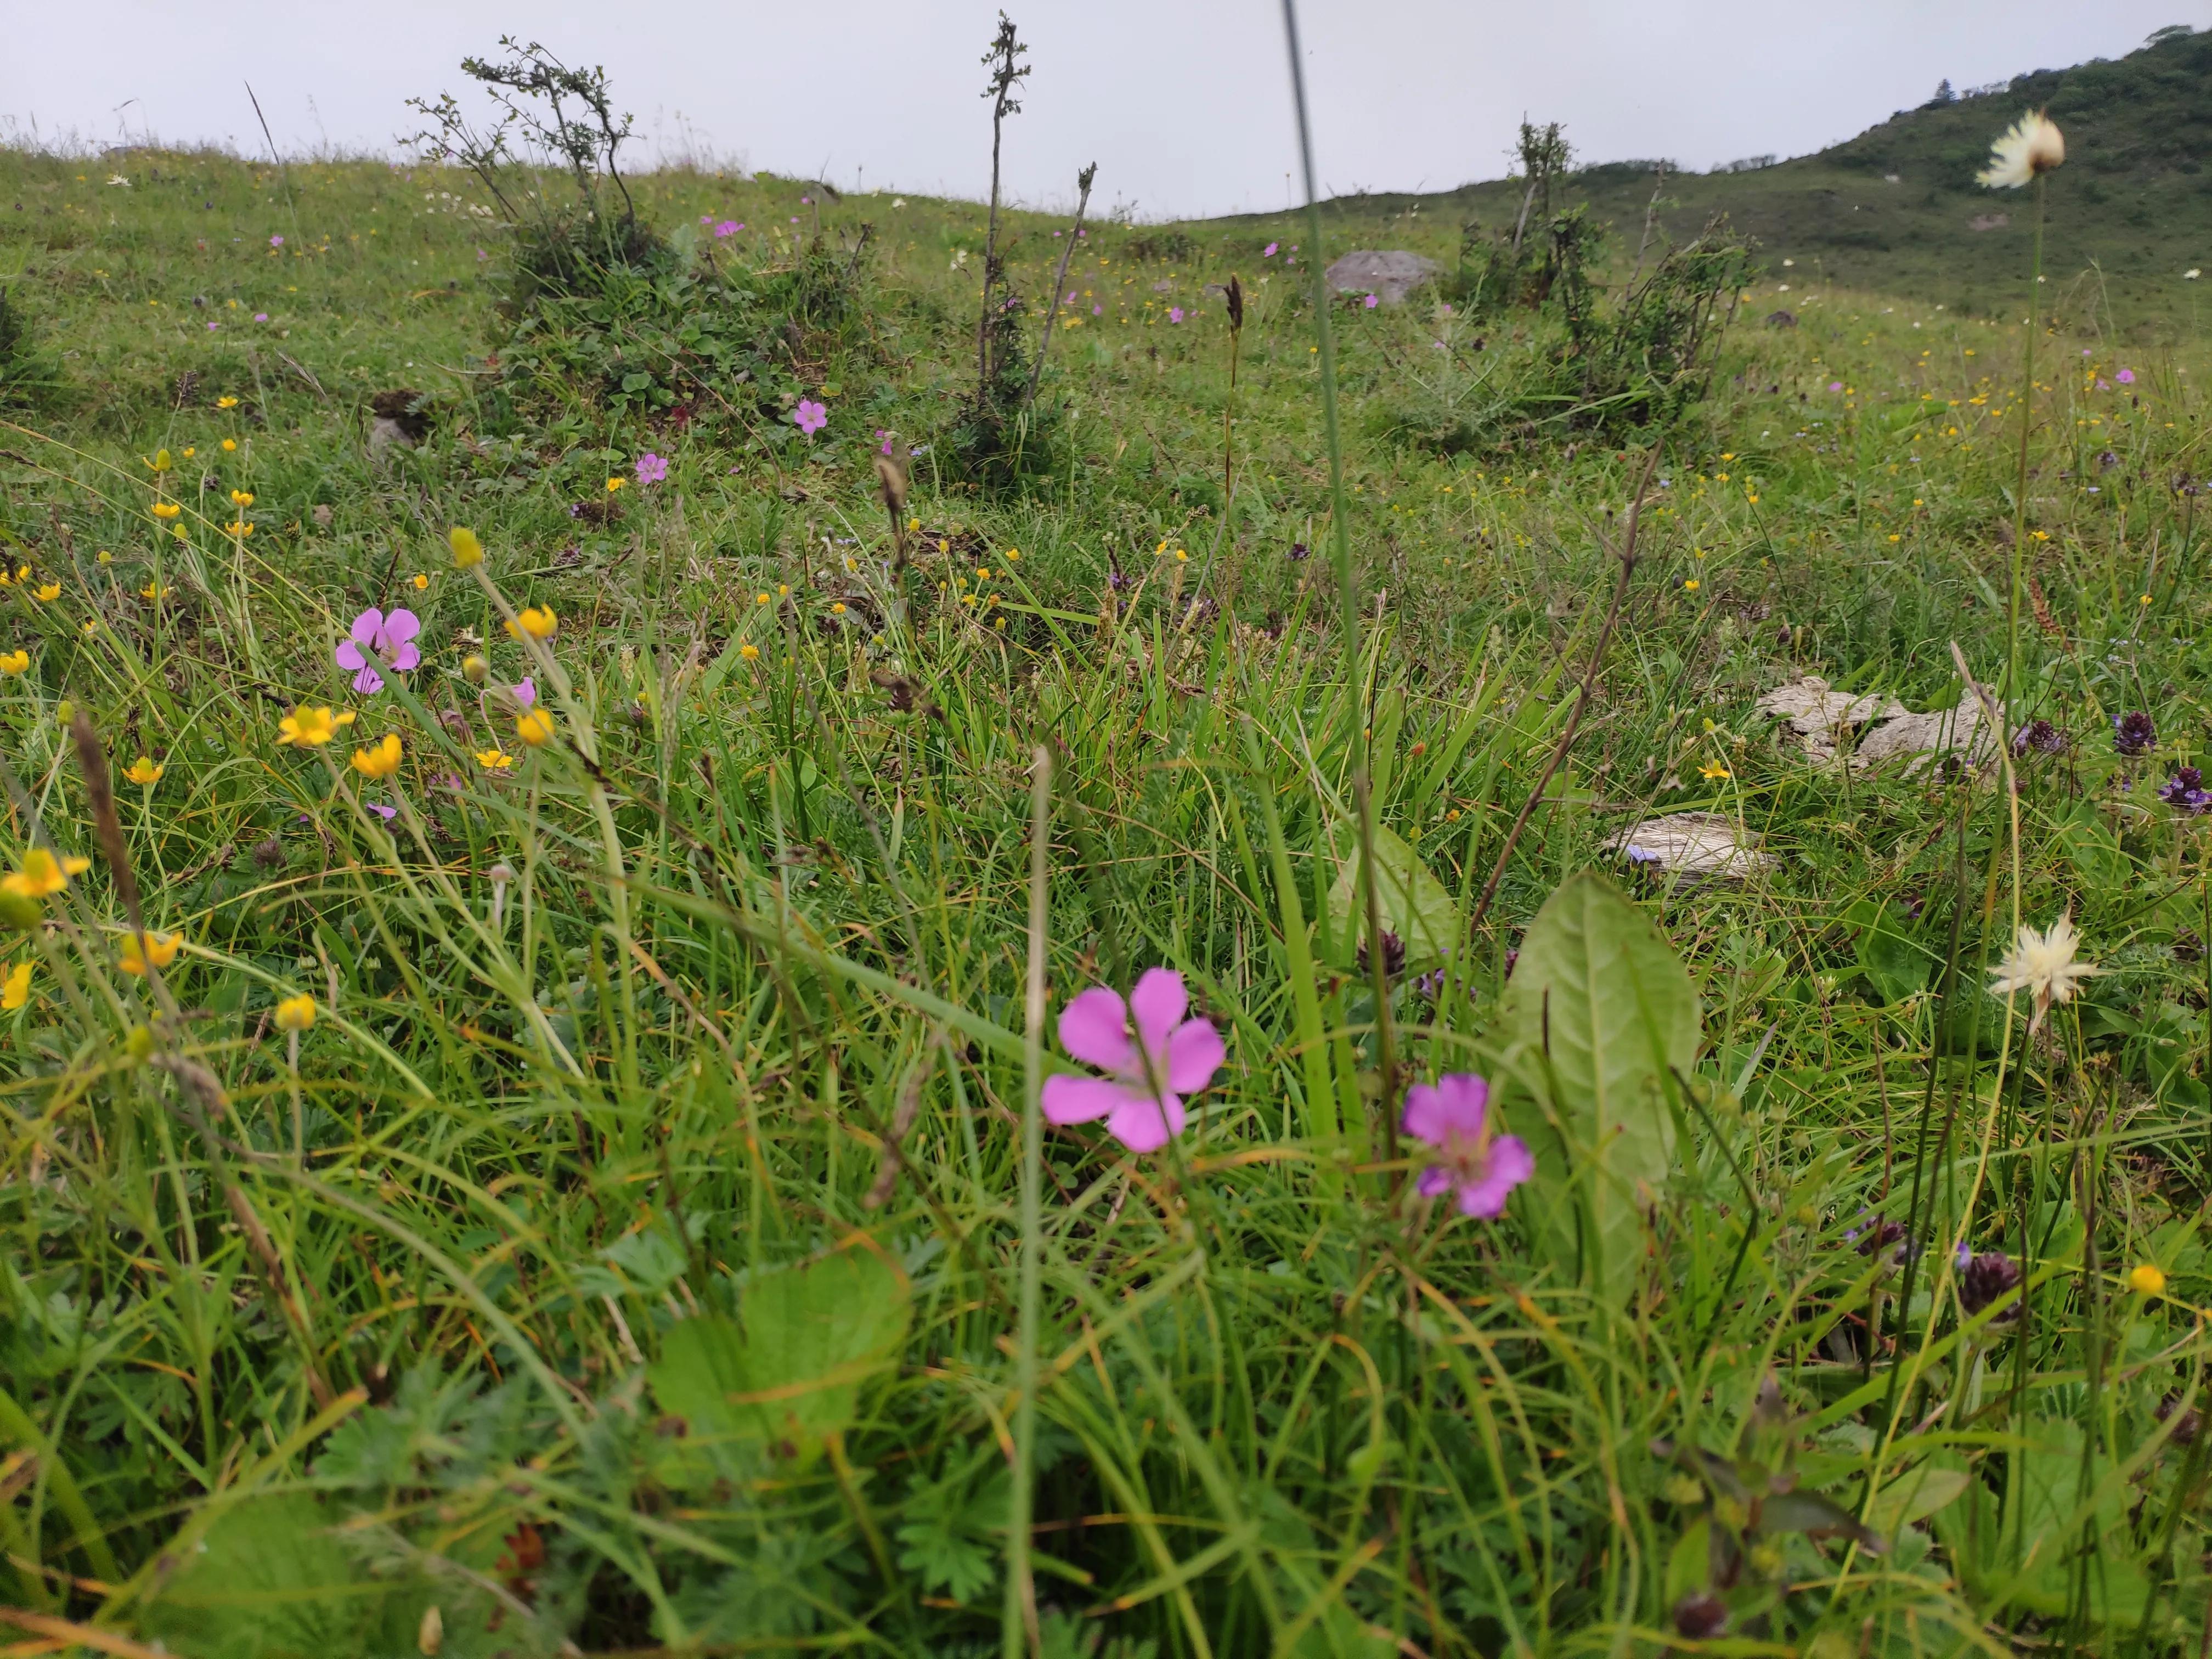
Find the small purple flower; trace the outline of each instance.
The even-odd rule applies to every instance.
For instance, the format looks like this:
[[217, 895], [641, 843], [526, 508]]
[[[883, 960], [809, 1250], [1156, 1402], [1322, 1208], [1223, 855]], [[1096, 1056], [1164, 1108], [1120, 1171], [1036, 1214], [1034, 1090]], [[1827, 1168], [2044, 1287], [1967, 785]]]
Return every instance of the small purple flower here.
[[207, 331], [216, 331], [220, 328], [220, 324], [215, 321], [210, 321], [206, 324]]
[[1972, 1255], [1972, 1248], [1962, 1239], [1956, 1244], [1954, 1251], [1954, 1267], [1963, 1271], [1970, 1263]]
[[488, 262], [490, 257], [486, 250], [479, 247], [475, 250], [475, 257], [478, 262]]
[[644, 485], [659, 483], [667, 478], [668, 461], [652, 451], [639, 455], [635, 464], [635, 472], [639, 483]]
[[725, 239], [743, 230], [743, 225], [737, 222], [724, 219], [714, 227], [714, 234], [718, 240]]
[[2124, 368], [2116, 372], [2114, 379], [2119, 385], [2131, 385], [2136, 378], [2131, 369]]
[[368, 811], [375, 813], [388, 823], [398, 816], [398, 807], [374, 801], [368, 801], [363, 803]]
[[797, 403], [792, 418], [803, 433], [810, 436], [827, 425], [827, 410], [824, 404], [817, 401], [802, 398]]
[[1455, 1189], [1462, 1214], [1489, 1219], [1503, 1212], [1510, 1191], [1534, 1174], [1534, 1158], [1524, 1141], [1516, 1135], [1492, 1135], [1487, 1110], [1488, 1084], [1483, 1077], [1470, 1073], [1442, 1075], [1435, 1085], [1416, 1085], [1409, 1090], [1401, 1126], [1404, 1133], [1431, 1147], [1435, 1157], [1419, 1178], [1417, 1191], [1430, 1199]]
[[2022, 726], [2015, 734], [2013, 744], [2014, 756], [2023, 757], [2031, 751], [2052, 756], [2064, 753], [2069, 744], [2068, 736], [2047, 720], [2039, 719]]
[[876, 429], [875, 435], [880, 441], [880, 453], [886, 456], [891, 455], [893, 452], [890, 431], [885, 429]]
[[2141, 757], [2154, 749], [2158, 740], [2154, 723], [2147, 712], [2138, 710], [2115, 716], [2113, 720], [2115, 750], [2124, 757]]
[[1832, 392], [1843, 391], [1843, 383], [1839, 380], [1833, 380], [1828, 384], [1827, 390]]
[[703, 225], [713, 223], [713, 216], [709, 214], [702, 214], [700, 217], [700, 223]]
[[1103, 304], [1095, 303], [1091, 308], [1091, 314], [1095, 316], [1103, 315]]
[[258, 323], [266, 323], [269, 319], [269, 314], [264, 312], [254, 313], [253, 320]]
[[1076, 302], [1077, 296], [1076, 293], [1072, 290], [1067, 293], [1064, 303], [1072, 305]]
[[1092, 987], [1071, 1000], [1060, 1016], [1060, 1043], [1073, 1058], [1112, 1074], [1107, 1078], [1055, 1075], [1045, 1082], [1040, 1108], [1048, 1121], [1063, 1126], [1105, 1118], [1108, 1133], [1133, 1152], [1154, 1152], [1182, 1131], [1187, 1119], [1182, 1097], [1206, 1088], [1225, 1060], [1225, 1048], [1216, 1026], [1203, 1018], [1185, 1018], [1189, 999], [1180, 972], [1157, 967], [1142, 975], [1127, 1000], [1109, 987]]
[[1272, 240], [1262, 252], [1262, 258], [1273, 257], [1278, 251], [1279, 244]]
[[1365, 295], [1363, 303], [1364, 308], [1371, 309], [1376, 308], [1379, 304], [1379, 298], [1377, 295], [1370, 292]]
[[[1970, 1316], [1978, 1314], [2020, 1285], [2022, 1276], [2021, 1267], [2001, 1250], [1974, 1255], [1962, 1264], [1959, 1291], [1962, 1310]], [[2016, 1304], [2003, 1317], [2011, 1318], [2020, 1311]]]
[[372, 695], [384, 687], [383, 670], [405, 672], [420, 662], [420, 652], [415, 642], [421, 623], [414, 613], [402, 607], [387, 615], [373, 606], [359, 614], [350, 629], [349, 637], [338, 645], [334, 654], [338, 666], [356, 671], [352, 684], [356, 691]]
[[1170, 312], [1170, 320], [1171, 324], [1179, 324], [1184, 320], [1185, 313], [1181, 307], [1171, 307]]
[[2201, 769], [2195, 767], [2183, 767], [2176, 769], [2158, 792], [2159, 799], [2184, 814], [2200, 815], [2212, 810], [2212, 792], [2204, 787]]
[[273, 248], [280, 248], [283, 246], [284, 239], [282, 234], [272, 234], [270, 239], [270, 246]]
[[537, 699], [537, 693], [534, 683], [534, 677], [526, 677], [522, 681], [510, 688], [510, 693], [518, 705], [526, 708], [533, 706]]

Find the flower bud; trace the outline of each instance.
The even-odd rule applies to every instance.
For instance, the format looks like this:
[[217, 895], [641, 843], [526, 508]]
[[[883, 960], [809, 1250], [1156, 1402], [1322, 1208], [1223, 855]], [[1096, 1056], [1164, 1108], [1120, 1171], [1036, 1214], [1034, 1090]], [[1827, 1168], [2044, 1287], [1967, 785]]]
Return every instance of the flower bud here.
[[482, 656], [471, 653], [464, 658], [461, 665], [461, 672], [471, 684], [481, 685], [486, 682], [489, 672], [488, 663]]

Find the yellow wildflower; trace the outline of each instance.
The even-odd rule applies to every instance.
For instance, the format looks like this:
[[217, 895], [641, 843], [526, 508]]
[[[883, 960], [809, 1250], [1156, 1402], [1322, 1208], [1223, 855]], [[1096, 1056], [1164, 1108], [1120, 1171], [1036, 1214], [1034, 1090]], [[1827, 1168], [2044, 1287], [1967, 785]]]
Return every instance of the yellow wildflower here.
[[255, 499], [252, 492], [234, 489], [229, 493], [229, 497], [234, 504], [242, 507], [252, 505]]
[[311, 995], [301, 994], [279, 1000], [274, 1012], [274, 1022], [279, 1030], [288, 1032], [303, 1031], [312, 1027], [318, 1015], [318, 1006]]
[[170, 470], [173, 464], [169, 452], [165, 448], [159, 449], [149, 464], [152, 469], [159, 472]]
[[484, 556], [482, 545], [473, 529], [457, 526], [449, 530], [447, 538], [456, 568], [469, 568], [481, 563]]
[[2134, 1267], [2127, 1277], [2130, 1289], [2140, 1294], [2148, 1297], [2160, 1294], [2166, 1287], [2166, 1277], [2157, 1266], [2148, 1263], [2142, 1263]]
[[41, 602], [51, 602], [60, 596], [62, 590], [58, 582], [48, 582], [33, 590], [33, 598]]
[[180, 515], [182, 509], [180, 504], [167, 501], [155, 501], [152, 507], [152, 514], [158, 519], [165, 521], [175, 520]]
[[380, 780], [392, 775], [400, 767], [403, 746], [396, 734], [387, 733], [380, 741], [356, 749], [351, 758], [352, 768], [367, 777]]
[[301, 747], [317, 747], [334, 740], [340, 729], [353, 723], [357, 715], [352, 711], [334, 714], [331, 708], [301, 705], [281, 720], [278, 744]]
[[552, 607], [527, 607], [514, 620], [504, 624], [509, 636], [519, 639], [526, 635], [540, 641], [551, 637], [556, 630], [557, 620]]
[[18, 870], [0, 879], [0, 889], [21, 898], [40, 899], [63, 891], [69, 878], [88, 870], [90, 860], [77, 855], [58, 858], [46, 848], [34, 848], [26, 854]]
[[521, 713], [516, 719], [516, 733], [519, 739], [527, 746], [534, 748], [541, 746], [550, 741], [553, 735], [553, 723], [550, 716], [540, 710], [532, 708]]
[[740, 655], [743, 659], [750, 661], [757, 659], [760, 654], [758, 647], [748, 642], [740, 645]]
[[1701, 776], [1710, 781], [1729, 781], [1732, 775], [1729, 769], [1717, 761], [1707, 763], [1699, 769]]
[[225, 395], [216, 399], [216, 407], [220, 410], [229, 410], [238, 406], [239, 400], [235, 396]]
[[510, 769], [514, 763], [514, 757], [495, 748], [475, 753], [475, 757], [478, 763], [488, 770], [496, 772]]
[[234, 439], [226, 438], [222, 441], [221, 447], [225, 452], [234, 452], [237, 447], [236, 442]]
[[605, 480], [605, 488], [608, 493], [612, 494], [624, 487], [625, 480], [618, 477], [611, 477]]
[[165, 969], [177, 958], [182, 942], [180, 934], [149, 932], [144, 935], [143, 951], [139, 935], [135, 933], [125, 935], [121, 944], [118, 965], [123, 972], [137, 976], [145, 976], [149, 961], [153, 968]]
[[30, 660], [27, 649], [19, 647], [15, 651], [0, 655], [0, 675], [10, 677], [20, 676], [27, 671]]
[[152, 761], [149, 756], [142, 754], [125, 770], [124, 775], [128, 781], [143, 787], [149, 787], [159, 781], [165, 771], [165, 767]]
[[412, 585], [419, 590], [427, 588], [429, 584], [429, 578], [426, 573], [416, 573], [411, 579]]
[[33, 962], [27, 958], [10, 967], [5, 977], [4, 984], [0, 984], [0, 1011], [13, 1012], [21, 1009], [28, 1002], [33, 969]]

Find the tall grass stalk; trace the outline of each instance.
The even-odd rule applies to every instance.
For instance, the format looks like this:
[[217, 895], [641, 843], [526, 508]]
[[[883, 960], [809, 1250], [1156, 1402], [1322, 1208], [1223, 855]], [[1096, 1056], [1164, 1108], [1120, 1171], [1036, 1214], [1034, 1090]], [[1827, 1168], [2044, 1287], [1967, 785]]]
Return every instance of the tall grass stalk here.
[[1042, 1096], [1046, 1016], [1049, 847], [1053, 760], [1048, 748], [1033, 748], [1028, 951], [1025, 974], [1024, 1061], [1024, 1083], [1019, 1182], [1018, 1322], [1015, 1347], [1014, 1449], [1008, 1518], [1006, 1588], [1002, 1624], [1002, 1650], [1006, 1659], [1039, 1653], [1041, 1638], [1030, 1555], [1036, 1440], [1042, 1249]]

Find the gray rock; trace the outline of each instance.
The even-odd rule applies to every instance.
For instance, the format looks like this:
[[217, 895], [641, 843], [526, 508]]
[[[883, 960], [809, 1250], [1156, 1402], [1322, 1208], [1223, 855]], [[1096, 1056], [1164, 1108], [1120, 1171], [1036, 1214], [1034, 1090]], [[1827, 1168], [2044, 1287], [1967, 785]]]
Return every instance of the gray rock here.
[[1345, 253], [1327, 268], [1326, 278], [1332, 289], [1339, 293], [1374, 294], [1383, 305], [1401, 304], [1413, 290], [1431, 283], [1443, 269], [1437, 262], [1407, 251], [1357, 250]]

